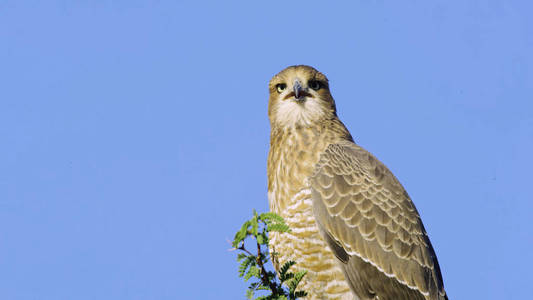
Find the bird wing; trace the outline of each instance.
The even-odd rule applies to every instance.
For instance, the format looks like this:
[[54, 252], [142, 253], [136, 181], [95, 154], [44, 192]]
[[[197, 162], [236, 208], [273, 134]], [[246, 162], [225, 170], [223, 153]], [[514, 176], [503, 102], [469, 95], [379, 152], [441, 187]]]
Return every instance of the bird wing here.
[[447, 299], [443, 286], [442, 278], [436, 256], [415, 206], [402, 186], [388, 168], [367, 151], [352, 143], [330, 144], [322, 155], [313, 175], [309, 179], [312, 192], [314, 213], [322, 235], [341, 263], [346, 278], [355, 293], [362, 299], [398, 300], [403, 299]]

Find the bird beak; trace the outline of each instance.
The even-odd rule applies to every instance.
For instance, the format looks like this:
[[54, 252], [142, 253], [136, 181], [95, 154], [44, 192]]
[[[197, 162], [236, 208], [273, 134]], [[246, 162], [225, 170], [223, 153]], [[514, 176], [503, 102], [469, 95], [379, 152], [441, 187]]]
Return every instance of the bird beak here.
[[300, 80], [295, 80], [293, 85], [294, 93], [296, 100], [301, 100], [300, 98], [302, 95], [302, 87], [300, 82], [298, 81]]

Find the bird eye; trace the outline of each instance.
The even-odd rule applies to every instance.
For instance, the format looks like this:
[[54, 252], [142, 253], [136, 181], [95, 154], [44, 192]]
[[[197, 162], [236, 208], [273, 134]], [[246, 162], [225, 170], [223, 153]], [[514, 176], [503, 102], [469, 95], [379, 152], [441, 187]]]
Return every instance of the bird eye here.
[[278, 93], [282, 93], [286, 88], [287, 85], [283, 83], [279, 84], [276, 85], [277, 91]]
[[315, 90], [315, 91], [320, 89], [321, 87], [321, 85], [319, 81], [314, 80], [310, 80], [308, 83], [308, 85], [311, 89]]

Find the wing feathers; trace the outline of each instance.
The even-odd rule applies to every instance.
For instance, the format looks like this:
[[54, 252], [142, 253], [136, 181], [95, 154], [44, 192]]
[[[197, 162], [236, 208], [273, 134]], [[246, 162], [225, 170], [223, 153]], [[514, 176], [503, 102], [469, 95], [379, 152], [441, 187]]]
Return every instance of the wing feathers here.
[[[381, 300], [394, 299], [438, 299], [439, 294], [445, 295], [435, 255], [414, 205], [401, 185], [388, 169], [370, 154], [354, 144], [335, 144], [329, 146], [322, 156], [315, 173], [310, 179], [315, 216], [323, 235], [335, 254], [343, 263], [346, 276], [355, 292], [363, 299], [370, 295], [377, 295]], [[394, 283], [388, 282], [383, 278], [392, 278]], [[363, 282], [351, 282], [358, 279]]]

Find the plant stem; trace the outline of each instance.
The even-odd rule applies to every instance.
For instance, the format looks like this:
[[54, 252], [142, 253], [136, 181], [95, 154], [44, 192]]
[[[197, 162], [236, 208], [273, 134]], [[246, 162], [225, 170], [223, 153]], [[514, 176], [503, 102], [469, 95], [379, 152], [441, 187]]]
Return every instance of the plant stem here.
[[276, 297], [280, 296], [278, 294], [278, 290], [276, 284], [269, 279], [265, 268], [262, 259], [261, 247], [258, 241], [257, 244], [257, 250], [258, 254], [256, 260], [257, 263], [260, 268], [261, 275], [261, 279], [263, 283], [263, 285], [267, 286], [267, 284], [272, 291], [272, 296]]

